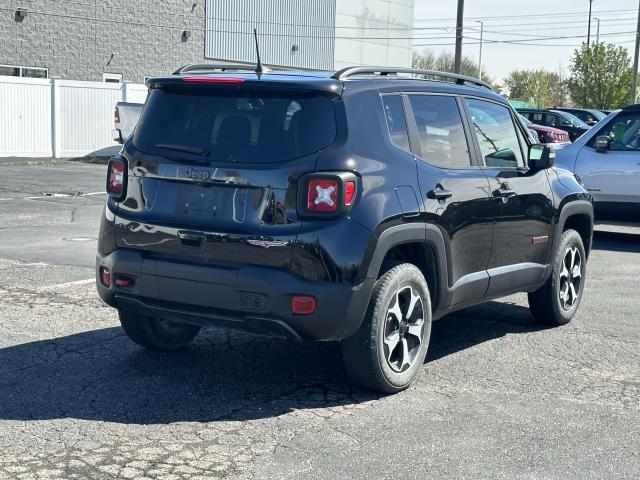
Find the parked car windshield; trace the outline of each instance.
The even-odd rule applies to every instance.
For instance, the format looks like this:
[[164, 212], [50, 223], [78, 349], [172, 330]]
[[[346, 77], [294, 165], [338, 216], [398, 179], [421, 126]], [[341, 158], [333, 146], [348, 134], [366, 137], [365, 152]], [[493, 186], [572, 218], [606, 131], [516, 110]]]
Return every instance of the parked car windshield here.
[[571, 113], [562, 111], [554, 111], [552, 112], [557, 113], [560, 115], [568, 121], [574, 126], [576, 127], [588, 129], [590, 128], [590, 126]]
[[272, 96], [263, 92], [247, 93], [213, 93], [181, 89], [171, 90], [154, 89], [150, 93], [133, 138], [133, 145], [142, 152], [180, 160], [181, 156], [192, 161], [195, 156], [207, 161], [263, 163], [279, 162], [305, 156], [320, 150], [334, 141], [336, 136], [336, 124], [333, 106], [329, 98], [317, 95], [295, 96]]

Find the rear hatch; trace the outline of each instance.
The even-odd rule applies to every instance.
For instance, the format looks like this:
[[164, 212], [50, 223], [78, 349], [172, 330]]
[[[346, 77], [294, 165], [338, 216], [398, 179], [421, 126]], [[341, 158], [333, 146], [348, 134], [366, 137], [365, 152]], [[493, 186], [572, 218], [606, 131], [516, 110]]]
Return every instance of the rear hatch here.
[[135, 133], [125, 144], [123, 153], [128, 163], [127, 196], [119, 203], [117, 213], [116, 243], [118, 247], [144, 250], [149, 256], [172, 261], [192, 261], [219, 266], [255, 265], [282, 268], [289, 268], [295, 241], [301, 225], [296, 212], [297, 179], [303, 173], [313, 171], [320, 152], [336, 141], [335, 81], [324, 79], [315, 82], [289, 81], [283, 76], [270, 75], [273, 79], [244, 75], [234, 76], [203, 75], [190, 77], [175, 77], [150, 83], [150, 92]]

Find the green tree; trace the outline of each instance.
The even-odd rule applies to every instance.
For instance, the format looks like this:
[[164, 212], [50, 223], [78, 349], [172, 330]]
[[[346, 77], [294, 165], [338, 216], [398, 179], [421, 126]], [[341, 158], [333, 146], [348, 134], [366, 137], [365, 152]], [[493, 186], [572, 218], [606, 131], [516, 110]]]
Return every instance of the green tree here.
[[[415, 68], [440, 71], [445, 72], [455, 72], [455, 58], [453, 54], [448, 52], [442, 52], [437, 55], [432, 50], [424, 50], [420, 52], [413, 51], [412, 67]], [[478, 78], [478, 63], [471, 57], [467, 56], [463, 56], [461, 63], [461, 74], [474, 78]], [[484, 71], [482, 75], [482, 80], [490, 84], [496, 88], [493, 84], [493, 79]]]
[[504, 80], [505, 89], [508, 90], [510, 99], [514, 99], [522, 100], [533, 103], [539, 108], [549, 108], [555, 106], [560, 106], [564, 104], [566, 99], [565, 90], [565, 83], [560, 74], [540, 69], [537, 70], [516, 70], [511, 72]]
[[588, 46], [584, 42], [580, 48], [575, 50], [570, 67], [571, 74], [567, 84], [572, 101], [578, 106], [585, 108], [610, 109], [620, 108], [628, 103], [630, 93], [632, 68], [628, 51], [623, 47], [610, 44], [593, 42]]

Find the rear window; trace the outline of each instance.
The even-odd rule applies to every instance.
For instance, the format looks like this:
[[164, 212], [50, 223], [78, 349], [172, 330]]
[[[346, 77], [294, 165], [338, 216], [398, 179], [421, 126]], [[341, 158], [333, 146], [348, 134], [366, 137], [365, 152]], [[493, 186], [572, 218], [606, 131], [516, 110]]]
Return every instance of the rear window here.
[[321, 96], [276, 96], [260, 93], [208, 94], [196, 91], [155, 89], [151, 91], [133, 138], [134, 146], [143, 152], [178, 159], [183, 155], [187, 160], [196, 157], [222, 162], [270, 163], [284, 161], [305, 156], [321, 150], [333, 142], [336, 137], [336, 123], [333, 105], [329, 98]]

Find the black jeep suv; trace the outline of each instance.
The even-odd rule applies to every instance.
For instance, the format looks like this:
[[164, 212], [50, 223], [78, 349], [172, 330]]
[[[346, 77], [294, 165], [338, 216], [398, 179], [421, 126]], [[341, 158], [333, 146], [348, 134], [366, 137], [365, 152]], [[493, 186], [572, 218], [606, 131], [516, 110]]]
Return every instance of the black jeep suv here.
[[108, 165], [107, 189], [110, 194], [102, 217], [97, 258], [97, 286], [101, 299], [118, 310], [123, 329], [133, 341], [148, 348], [166, 350], [184, 347], [203, 326], [215, 325], [295, 340], [341, 341], [346, 372], [359, 386], [391, 393], [407, 387], [421, 369], [427, 351], [432, 320], [456, 310], [516, 292], [528, 292], [534, 318], [554, 326], [569, 322], [576, 312], [584, 289], [586, 263], [591, 244], [593, 219], [591, 197], [568, 171], [553, 168], [553, 155], [546, 147], [529, 144], [528, 136], [509, 104], [480, 81], [452, 74], [418, 70], [356, 67], [333, 73], [254, 73], [210, 67], [209, 73], [184, 67], [177, 75], [148, 79], [149, 94], [136, 130]]

